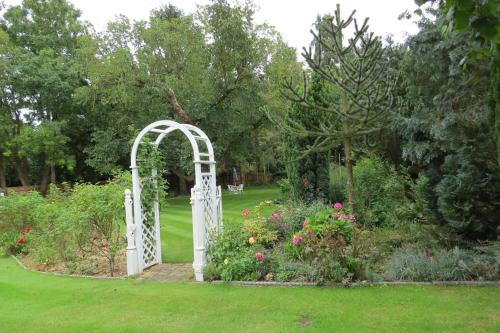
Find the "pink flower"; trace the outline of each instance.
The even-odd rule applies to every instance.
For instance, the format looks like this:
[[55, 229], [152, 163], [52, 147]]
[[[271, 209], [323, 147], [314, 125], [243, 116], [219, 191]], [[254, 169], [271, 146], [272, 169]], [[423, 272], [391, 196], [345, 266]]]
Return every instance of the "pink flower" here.
[[294, 245], [298, 245], [300, 244], [302, 239], [300, 235], [296, 235], [294, 236], [292, 241]]
[[343, 207], [343, 205], [341, 203], [337, 202], [333, 204], [333, 208], [336, 209], [342, 209]]
[[242, 215], [245, 216], [249, 216], [251, 214], [250, 210], [246, 209], [245, 208], [242, 212]]
[[309, 221], [307, 220], [308, 219], [304, 220], [302, 227], [305, 228], [309, 225]]
[[310, 183], [307, 177], [304, 177], [303, 180], [303, 185], [306, 186]]
[[263, 253], [261, 252], [257, 252], [255, 255], [256, 260], [261, 261], [263, 261], [265, 257]]

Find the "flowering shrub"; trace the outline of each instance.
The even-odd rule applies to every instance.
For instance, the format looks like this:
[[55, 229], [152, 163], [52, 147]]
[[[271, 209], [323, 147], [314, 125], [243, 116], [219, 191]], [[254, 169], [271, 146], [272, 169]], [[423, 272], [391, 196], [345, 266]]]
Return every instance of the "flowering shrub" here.
[[[13, 192], [10, 195], [0, 198], [0, 252], [5, 252], [11, 254], [16, 254], [27, 250], [26, 239], [21, 236], [22, 232], [27, 233], [31, 232], [31, 228], [36, 226], [38, 223], [35, 212], [40, 205], [44, 204], [45, 200], [38, 192], [19, 193]], [[30, 229], [26, 232], [26, 226]]]
[[247, 240], [248, 238], [248, 243], [251, 244], [257, 243], [263, 245], [268, 246], [277, 240], [277, 231], [270, 230], [263, 221], [259, 220], [249, 220], [245, 221], [241, 229], [241, 231], [244, 235]]
[[225, 281], [238, 280], [245, 280], [249, 281], [262, 279], [269, 271], [269, 263], [264, 248], [253, 240], [252, 237], [248, 238], [241, 232], [241, 228], [238, 226], [227, 225], [222, 234], [216, 235], [214, 241], [209, 244], [207, 251], [210, 261], [204, 270], [205, 278], [209, 280], [217, 279], [221, 279]]
[[72, 188], [67, 188], [63, 191], [55, 186], [51, 186], [48, 196], [44, 197], [35, 192], [20, 194], [14, 193], [0, 200], [0, 247], [6, 252], [16, 254], [21, 253], [29, 256], [30, 261], [46, 265], [57, 263], [63, 263], [70, 272], [74, 272], [78, 267], [82, 273], [85, 263], [94, 262], [98, 259], [105, 259], [108, 265], [107, 269], [112, 276], [115, 269], [115, 260], [120, 250], [124, 248], [123, 233], [124, 216], [123, 201], [123, 189], [129, 185], [128, 178], [120, 177], [104, 185], [77, 184]]
[[[267, 219], [262, 212], [263, 208], [272, 204], [272, 201], [264, 201], [255, 207], [254, 212], [253, 218], [248, 220], [244, 221], [241, 231], [248, 240], [248, 243], [252, 245], [253, 244], [257, 243], [262, 245], [269, 246], [277, 240], [278, 231], [269, 229], [267, 223]], [[248, 214], [242, 214], [245, 216], [249, 216], [250, 212], [247, 208], [242, 212], [248, 211]]]
[[[344, 210], [337, 208], [332, 209], [326, 209], [319, 211], [315, 214], [307, 218], [307, 223], [303, 222], [303, 228], [301, 232], [307, 234], [308, 230], [312, 231], [316, 236], [321, 238], [326, 229], [337, 234], [342, 237], [348, 242], [351, 240], [352, 229], [353, 229], [354, 216], [347, 214]], [[338, 206], [342, 207], [340, 204], [336, 204]]]
[[28, 246], [27, 241], [30, 237], [29, 233], [31, 232], [31, 227], [28, 226], [23, 229], [20, 233], [20, 235], [16, 242], [17, 246], [16, 247], [16, 253], [22, 253], [26, 254], [28, 251]]

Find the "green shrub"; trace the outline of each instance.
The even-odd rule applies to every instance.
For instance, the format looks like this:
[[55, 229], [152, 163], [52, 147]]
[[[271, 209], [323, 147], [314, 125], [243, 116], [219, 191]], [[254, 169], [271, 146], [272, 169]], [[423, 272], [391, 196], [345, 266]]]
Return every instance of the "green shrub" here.
[[301, 230], [290, 239], [286, 246], [289, 256], [294, 259], [306, 263], [311, 266], [314, 273], [309, 276], [312, 282], [325, 283], [330, 281], [347, 283], [353, 280], [372, 278], [371, 270], [369, 268], [370, 258], [369, 254], [372, 248], [362, 232], [356, 229], [353, 223], [354, 217], [348, 214], [341, 208], [323, 209], [308, 217]]
[[346, 181], [347, 177], [346, 168], [342, 166], [332, 163], [329, 170], [329, 197], [330, 201], [335, 202], [347, 202], [346, 189]]
[[[73, 272], [77, 267], [76, 263], [91, 262], [100, 257], [106, 259], [108, 263], [108, 270], [112, 276], [115, 269], [115, 259], [120, 250], [124, 248], [123, 226], [124, 222], [123, 194], [125, 188], [130, 184], [127, 176], [121, 176], [103, 185], [77, 184], [71, 189], [67, 187], [62, 191], [55, 186], [51, 186], [49, 193], [45, 199], [36, 192], [25, 194], [13, 194], [0, 200], [0, 231], [1, 235], [0, 246], [6, 251], [13, 253], [21, 252], [27, 254], [40, 263], [48, 265], [58, 262], [64, 262], [69, 271]], [[29, 232], [25, 231], [27, 227], [31, 228]], [[21, 245], [18, 240], [23, 240]]]
[[276, 280], [282, 282], [296, 281], [313, 282], [317, 281], [316, 274], [316, 270], [312, 267], [304, 263], [298, 262], [289, 262], [281, 262], [276, 270], [275, 277]]
[[115, 179], [104, 185], [80, 184], [75, 186], [71, 195], [71, 211], [74, 215], [69, 219], [74, 227], [78, 227], [81, 231], [76, 231], [77, 240], [85, 241], [79, 245], [85, 251], [90, 251], [99, 256], [106, 258], [108, 262], [110, 275], [113, 275], [115, 268], [115, 260], [119, 250], [123, 248], [125, 243], [123, 236], [124, 217], [123, 198], [124, 190], [129, 183], [127, 177], [123, 176]]
[[9, 195], [4, 197], [0, 197], [0, 250], [7, 253], [15, 254], [21, 252], [25, 252], [28, 245], [24, 243], [19, 245], [18, 241], [23, 239], [22, 232], [27, 228], [36, 229], [38, 222], [35, 213], [38, 207], [45, 203], [45, 199], [37, 192], [19, 193], [13, 192]]
[[395, 224], [399, 219], [398, 214], [406, 202], [404, 191], [404, 183], [401, 177], [397, 174], [395, 170], [387, 166], [378, 158], [372, 157], [359, 160], [354, 168], [354, 185], [353, 192], [356, 205], [356, 209], [357, 219], [360, 223], [371, 226], [378, 226]]
[[61, 261], [67, 264], [72, 261], [76, 260], [77, 246], [78, 237], [74, 234], [85, 233], [76, 225], [74, 225], [74, 220], [79, 221], [79, 216], [76, 216], [71, 206], [70, 195], [71, 191], [63, 193], [55, 186], [51, 186], [49, 193], [43, 205], [39, 205], [35, 211], [36, 218], [38, 222], [38, 227], [34, 231], [33, 245], [29, 251], [39, 263], [50, 264]]
[[289, 239], [294, 234], [302, 229], [303, 224], [307, 217], [316, 214], [316, 212], [323, 210], [328, 207], [321, 201], [315, 201], [310, 203], [298, 202], [289, 202], [280, 209], [279, 211], [275, 212], [268, 217], [268, 223], [273, 229], [278, 231], [278, 235], [279, 239]]
[[[241, 225], [236, 225], [228, 224], [222, 233], [213, 237], [213, 241], [209, 245], [207, 249], [207, 254], [210, 260], [210, 266], [207, 270], [211, 277], [219, 277], [225, 281], [239, 280], [246, 281], [252, 281], [261, 279], [270, 271], [270, 262], [268, 253], [259, 243], [250, 244], [245, 234], [241, 232]], [[256, 259], [257, 252], [263, 254], [263, 260]]]
[[284, 179], [280, 179], [277, 183], [279, 187], [281, 195], [282, 198], [286, 200], [293, 199], [293, 188], [288, 178], [282, 178]]

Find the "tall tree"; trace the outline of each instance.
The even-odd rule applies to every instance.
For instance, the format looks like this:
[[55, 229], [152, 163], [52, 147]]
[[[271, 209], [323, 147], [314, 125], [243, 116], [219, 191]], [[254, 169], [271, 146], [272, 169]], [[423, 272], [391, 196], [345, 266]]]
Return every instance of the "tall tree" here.
[[[252, 22], [253, 10], [250, 5], [233, 6], [224, 1], [216, 1], [199, 9], [199, 22], [191, 15], [186, 15], [173, 7], [165, 7], [153, 12], [148, 22], [131, 22], [123, 17], [109, 25], [107, 32], [87, 42], [87, 46], [81, 50], [78, 60], [89, 84], [77, 90], [76, 99], [91, 110], [88, 117], [94, 125], [93, 145], [87, 148], [88, 163], [103, 173], [108, 173], [117, 167], [126, 167], [128, 142], [135, 132], [148, 123], [157, 119], [172, 118], [199, 126], [209, 135], [215, 146], [219, 172], [223, 172], [234, 163], [244, 163], [252, 159], [256, 150], [256, 137], [264, 123], [264, 114], [258, 110], [271, 95], [265, 93], [271, 88], [265, 72], [272, 60], [269, 54], [276, 52], [277, 34], [266, 26], [257, 26]], [[182, 188], [192, 177], [192, 160], [189, 146], [182, 143], [183, 138], [173, 135], [166, 144], [170, 152], [167, 161], [170, 171], [178, 176]], [[105, 154], [110, 145], [122, 147], [111, 154]], [[122, 130], [131, 127], [131, 132]]]
[[[4, 55], [4, 59], [10, 58], [7, 67], [9, 81], [5, 87], [6, 98], [10, 101], [11, 120], [17, 126], [13, 134], [20, 135], [22, 126], [44, 122], [62, 122], [74, 120], [75, 107], [72, 98], [75, 88], [82, 83], [73, 68], [72, 63], [78, 43], [78, 36], [85, 34], [85, 27], [79, 19], [80, 12], [65, 0], [24, 0], [21, 5], [9, 7], [3, 15], [2, 28], [8, 35], [13, 48]], [[48, 177], [55, 181], [57, 165], [70, 165], [67, 163], [57, 162], [49, 158], [53, 149], [51, 145], [42, 146], [47, 142], [41, 141], [42, 147], [46, 150], [38, 156], [42, 165], [40, 178], [42, 184], [48, 184]], [[16, 144], [11, 147], [12, 154], [21, 183], [29, 185], [28, 167], [30, 158], [18, 152], [26, 152], [28, 147], [18, 146], [25, 140], [16, 140]], [[64, 146], [66, 141], [64, 133], [59, 130], [51, 133], [60, 133], [62, 137], [50, 143], [60, 142], [60, 151], [65, 151]], [[71, 160], [72, 156], [65, 156], [63, 160]], [[61, 124], [51, 126], [62, 129]], [[43, 127], [32, 127], [37, 130]]]
[[[394, 73], [389, 70], [380, 38], [368, 32], [368, 21], [367, 17], [360, 26], [354, 18], [355, 11], [345, 20], [341, 18], [339, 4], [333, 16], [326, 16], [322, 18], [316, 32], [312, 31], [314, 39], [313, 48], [304, 49], [303, 55], [312, 72], [338, 89], [339, 93], [326, 98], [314, 99], [308, 92], [306, 75], [304, 73], [304, 85], [299, 91], [291, 80], [287, 80], [288, 97], [308, 110], [319, 111], [330, 116], [320, 120], [316, 123], [302, 124], [291, 119], [287, 121], [277, 119], [277, 123], [290, 132], [300, 137], [309, 137], [315, 140], [306, 151], [329, 151], [342, 143], [344, 150], [347, 173], [347, 186], [350, 211], [355, 212], [355, 199], [353, 195], [353, 145], [355, 141], [378, 132], [385, 127], [384, 119], [392, 104], [391, 93], [395, 83]], [[345, 30], [354, 22], [354, 35], [345, 42]], [[333, 116], [336, 121], [331, 121]]]
[[495, 73], [490, 72], [492, 58], [486, 57], [467, 62], [467, 66], [463, 66], [463, 60], [471, 51], [479, 48], [484, 41], [478, 40], [471, 32], [460, 34], [450, 32], [445, 38], [440, 28], [442, 18], [437, 11], [437, 21], [426, 19], [421, 22], [421, 31], [408, 41], [408, 51], [402, 64], [405, 107], [396, 123], [403, 141], [403, 156], [420, 175], [428, 179], [426, 191], [429, 195], [426, 210], [433, 213], [430, 217], [433, 222], [447, 226], [467, 239], [497, 239], [500, 216], [500, 172], [496, 151], [494, 136], [494, 123], [491, 116], [493, 110], [488, 102], [488, 96]]

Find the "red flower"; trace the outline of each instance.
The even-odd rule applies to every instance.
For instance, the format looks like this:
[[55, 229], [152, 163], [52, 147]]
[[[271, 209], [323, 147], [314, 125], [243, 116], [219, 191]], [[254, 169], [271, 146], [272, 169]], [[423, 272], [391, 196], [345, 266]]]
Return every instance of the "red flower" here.
[[28, 226], [29, 227], [25, 227], [23, 231], [23, 234], [29, 233], [31, 230], [32, 229]]
[[103, 248], [109, 248], [110, 246], [110, 244], [106, 242], [106, 243], [103, 244]]
[[256, 260], [261, 261], [263, 261], [265, 257], [263, 253], [261, 252], [257, 252], [255, 255]]
[[248, 209], [244, 209], [242, 212], [242, 215], [245, 216], [249, 216], [251, 213]]
[[25, 240], [22, 238], [21, 238], [17, 240], [16, 243], [21, 245], [25, 243]]
[[310, 183], [307, 177], [304, 177], [303, 180], [303, 185], [306, 186]]

